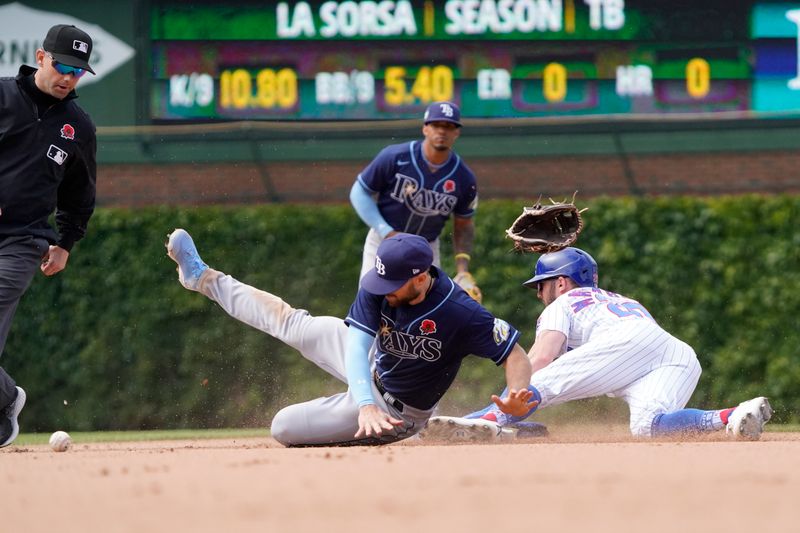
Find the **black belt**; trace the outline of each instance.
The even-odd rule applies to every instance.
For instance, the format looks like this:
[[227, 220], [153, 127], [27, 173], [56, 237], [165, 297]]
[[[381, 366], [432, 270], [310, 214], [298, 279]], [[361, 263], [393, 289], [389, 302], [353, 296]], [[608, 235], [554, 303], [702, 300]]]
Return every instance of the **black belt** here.
[[404, 404], [388, 392], [386, 390], [383, 385], [376, 370], [373, 374], [374, 381], [377, 388], [388, 405], [392, 406], [398, 411], [402, 413], [404, 410]]

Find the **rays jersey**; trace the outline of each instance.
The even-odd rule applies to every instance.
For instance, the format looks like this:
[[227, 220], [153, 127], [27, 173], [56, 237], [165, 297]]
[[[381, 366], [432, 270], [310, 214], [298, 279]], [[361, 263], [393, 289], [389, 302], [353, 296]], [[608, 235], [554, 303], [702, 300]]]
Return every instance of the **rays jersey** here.
[[419, 140], [405, 143], [387, 146], [376, 157], [359, 175], [357, 179], [367, 190], [378, 194], [377, 206], [384, 219], [395, 230], [422, 236], [430, 242], [437, 238], [451, 214], [461, 217], [473, 217], [477, 203], [476, 177], [455, 152], [451, 152], [450, 158], [443, 166], [432, 173], [422, 155], [422, 144]]
[[418, 409], [430, 409], [437, 403], [454, 380], [463, 359], [470, 354], [489, 359], [500, 365], [505, 361], [519, 337], [519, 332], [508, 323], [495, 317], [458, 287], [442, 270], [431, 266], [434, 283], [424, 301], [416, 305], [407, 305], [395, 308], [388, 305], [384, 297], [360, 290], [345, 319], [345, 323], [376, 337], [376, 370], [385, 389], [401, 401]]
[[641, 303], [618, 294], [598, 288], [575, 288], [562, 295], [545, 308], [537, 322], [537, 335], [544, 330], [554, 330], [563, 333], [567, 338], [567, 349], [577, 348], [592, 339], [607, 334], [619, 334], [626, 324], [637, 325], [655, 325], [654, 319]]

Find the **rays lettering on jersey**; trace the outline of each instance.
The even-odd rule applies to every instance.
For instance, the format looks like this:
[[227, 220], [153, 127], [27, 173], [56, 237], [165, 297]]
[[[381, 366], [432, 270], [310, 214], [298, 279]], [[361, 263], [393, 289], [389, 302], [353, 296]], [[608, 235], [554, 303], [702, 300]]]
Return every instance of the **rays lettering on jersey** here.
[[419, 182], [413, 178], [402, 174], [397, 173], [395, 186], [390, 196], [395, 200], [406, 205], [412, 213], [423, 216], [440, 215], [449, 215], [455, 207], [457, 200], [456, 196], [419, 187]]
[[414, 335], [396, 330], [388, 326], [384, 318], [380, 331], [379, 340], [379, 347], [384, 353], [405, 359], [422, 359], [430, 362], [438, 360], [441, 356], [442, 342], [437, 339], [419, 335]]

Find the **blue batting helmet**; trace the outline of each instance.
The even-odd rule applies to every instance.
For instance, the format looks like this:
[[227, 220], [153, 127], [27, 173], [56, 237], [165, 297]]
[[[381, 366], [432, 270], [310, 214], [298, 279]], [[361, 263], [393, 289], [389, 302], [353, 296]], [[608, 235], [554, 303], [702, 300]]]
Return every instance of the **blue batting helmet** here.
[[580, 249], [572, 247], [568, 247], [562, 250], [542, 255], [536, 263], [534, 276], [522, 285], [535, 289], [538, 282], [548, 279], [562, 276], [570, 278], [581, 287], [597, 287], [598, 281], [598, 271], [596, 261], [586, 252]]

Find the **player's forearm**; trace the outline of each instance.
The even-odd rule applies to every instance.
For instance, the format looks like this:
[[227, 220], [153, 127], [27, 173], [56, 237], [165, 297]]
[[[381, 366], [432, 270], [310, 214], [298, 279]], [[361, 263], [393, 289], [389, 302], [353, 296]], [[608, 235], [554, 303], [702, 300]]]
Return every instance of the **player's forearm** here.
[[379, 211], [376, 203], [365, 188], [357, 180], [351, 189], [350, 196], [350, 201], [359, 217], [370, 227], [375, 229], [382, 238], [385, 238], [393, 229], [386, 221]]
[[474, 223], [472, 218], [466, 218], [454, 217], [453, 222], [453, 236], [455, 255], [456, 272], [468, 271], [474, 239]]
[[348, 330], [346, 346], [345, 362], [346, 376], [350, 392], [359, 407], [375, 403], [372, 393], [372, 380], [370, 370], [368, 353], [374, 339], [368, 334], [352, 326]]
[[519, 344], [515, 344], [512, 352], [507, 359], [504, 366], [505, 370], [507, 384], [509, 389], [518, 390], [523, 390], [527, 388], [530, 383], [532, 371], [531, 363], [524, 350]]
[[528, 355], [532, 366], [532, 372], [536, 372], [541, 369], [549, 365], [556, 357], [562, 353], [566, 342], [566, 336], [559, 331], [545, 330], [540, 333], [537, 338]]

